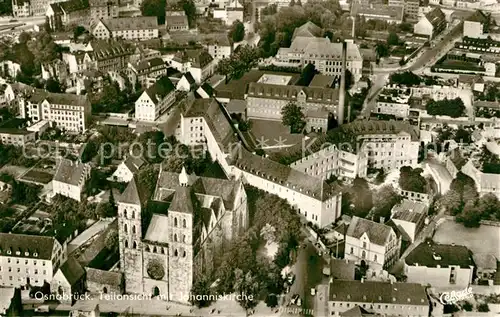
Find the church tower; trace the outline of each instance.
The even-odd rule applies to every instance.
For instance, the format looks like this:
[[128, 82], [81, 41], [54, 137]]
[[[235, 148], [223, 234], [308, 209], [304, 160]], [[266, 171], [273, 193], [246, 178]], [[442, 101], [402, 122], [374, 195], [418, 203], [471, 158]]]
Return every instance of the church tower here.
[[141, 203], [135, 179], [133, 178], [127, 186], [125, 190], [118, 200], [118, 216], [120, 263], [120, 267], [125, 277], [125, 293], [142, 293], [142, 289], [143, 265], [141, 240], [142, 236], [141, 219]]

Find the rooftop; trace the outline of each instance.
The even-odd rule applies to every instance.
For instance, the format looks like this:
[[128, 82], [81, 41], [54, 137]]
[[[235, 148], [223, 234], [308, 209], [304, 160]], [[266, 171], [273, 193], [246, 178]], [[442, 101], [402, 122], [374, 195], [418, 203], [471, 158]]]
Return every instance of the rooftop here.
[[440, 8], [436, 7], [425, 15], [426, 19], [434, 26], [432, 27], [437, 27], [443, 22], [446, 20], [446, 16]]
[[146, 89], [145, 93], [150, 97], [154, 104], [158, 104], [164, 98], [172, 92], [175, 91], [175, 87], [171, 81], [167, 76], [164, 76], [159, 79], [151, 86], [147, 89]]
[[81, 184], [84, 180], [86, 168], [88, 168], [88, 164], [81, 163], [77, 161], [72, 161], [68, 159], [62, 158], [59, 162], [54, 176], [53, 181], [58, 181], [67, 184], [77, 186]]
[[309, 87], [314, 88], [333, 88], [335, 82], [337, 78], [334, 76], [330, 76], [326, 75], [316, 74], [313, 78], [309, 85]]
[[387, 19], [397, 21], [402, 21], [403, 17], [404, 9], [402, 6], [392, 6], [380, 4], [376, 4], [366, 5], [357, 4], [352, 6], [351, 14], [356, 15], [361, 15], [367, 17], [371, 17], [381, 19]]
[[346, 235], [352, 237], [359, 239], [366, 233], [370, 242], [374, 243], [383, 247], [387, 242], [389, 238], [392, 228], [386, 225], [376, 222], [354, 216], [347, 230]]
[[186, 50], [176, 53], [173, 59], [173, 61], [180, 63], [186, 63], [190, 62], [192, 67], [199, 68], [203, 68], [207, 66], [213, 59], [211, 55], [209, 54], [207, 50], [203, 49], [189, 49], [191, 50]]
[[329, 301], [355, 302], [358, 303], [382, 303], [429, 306], [425, 287], [419, 284], [413, 283], [392, 283], [367, 281], [334, 280], [330, 283], [329, 292]]
[[292, 38], [293, 39], [294, 39], [299, 36], [304, 37], [321, 37], [323, 32], [323, 30], [318, 26], [312, 22], [310, 21], [309, 21], [299, 27], [295, 28]]
[[122, 18], [104, 19], [100, 21], [111, 31], [132, 30], [149, 30], [158, 29], [157, 17], [152, 16], [140, 16], [136, 17], [128, 17]]
[[468, 268], [475, 265], [474, 264], [471, 251], [464, 246], [452, 245], [437, 244], [430, 242], [423, 242], [406, 256], [405, 263], [408, 265], [432, 267], [438, 267], [438, 265], [443, 268], [451, 266], [458, 266], [462, 268]]
[[395, 219], [415, 223], [417, 223], [427, 216], [427, 206], [423, 203], [412, 201], [405, 198], [401, 203], [393, 207], [392, 212], [392, 218]]
[[285, 86], [289, 84], [292, 78], [292, 76], [288, 75], [265, 74], [263, 74], [261, 78], [256, 82], [259, 83], [274, 85], [281, 85]]
[[52, 260], [52, 253], [54, 246], [55, 238], [53, 237], [20, 234], [0, 233], [0, 254], [4, 256], [6, 255], [16, 257], [34, 258], [44, 260]]

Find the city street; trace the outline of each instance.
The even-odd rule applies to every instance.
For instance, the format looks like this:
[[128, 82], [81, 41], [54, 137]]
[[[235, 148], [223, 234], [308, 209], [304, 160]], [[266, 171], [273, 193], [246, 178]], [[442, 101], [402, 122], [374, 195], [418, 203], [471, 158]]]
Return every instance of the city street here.
[[[293, 268], [293, 271], [295, 275], [295, 282], [291, 287], [290, 292], [286, 295], [284, 304], [285, 306], [282, 310], [281, 316], [290, 316], [300, 314], [316, 316], [314, 310], [314, 296], [312, 296], [310, 292], [311, 288], [315, 287], [322, 282], [324, 277], [322, 273], [323, 268], [326, 263], [326, 259], [318, 257], [318, 252], [311, 241], [306, 240], [306, 248], [301, 247], [298, 253], [296, 262]], [[299, 294], [302, 301], [301, 307], [294, 305], [286, 306], [294, 294]]]

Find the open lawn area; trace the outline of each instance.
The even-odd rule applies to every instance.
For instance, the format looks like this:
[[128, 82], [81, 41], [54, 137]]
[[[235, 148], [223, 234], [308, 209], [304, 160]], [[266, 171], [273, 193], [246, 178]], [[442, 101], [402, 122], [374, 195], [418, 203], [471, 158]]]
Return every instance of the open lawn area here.
[[457, 245], [462, 245], [467, 247], [474, 253], [492, 253], [498, 260], [500, 257], [500, 227], [482, 225], [478, 228], [465, 228], [463, 225], [452, 220], [446, 220], [438, 226], [433, 238], [434, 241], [443, 244], [449, 244], [454, 243]]
[[27, 171], [29, 169], [26, 167], [14, 165], [5, 165], [0, 169], [0, 173], [6, 173], [11, 175], [15, 178], [19, 177], [21, 175]]
[[40, 171], [32, 169], [22, 176], [21, 180], [23, 180], [37, 183], [46, 184], [50, 182], [53, 178], [54, 175], [50, 173], [42, 171]]
[[256, 144], [258, 148], [270, 149], [275, 148], [290, 146], [297, 144], [300, 144], [304, 135], [302, 134], [291, 134], [289, 127], [285, 126], [280, 122], [276, 121], [260, 120], [254, 120], [250, 120], [251, 124], [251, 132], [250, 134]]

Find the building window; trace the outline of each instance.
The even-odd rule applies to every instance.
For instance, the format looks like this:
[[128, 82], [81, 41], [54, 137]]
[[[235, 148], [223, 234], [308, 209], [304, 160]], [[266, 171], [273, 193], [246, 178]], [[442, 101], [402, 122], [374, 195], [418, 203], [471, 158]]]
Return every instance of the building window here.
[[182, 223], [183, 221], [183, 228], [186, 228], [187, 224], [186, 219], [183, 219]]
[[177, 227], [178, 225], [178, 220], [176, 216], [174, 219], [174, 227]]
[[361, 255], [364, 260], [366, 257], [366, 253], [363, 249], [362, 254], [363, 255]]
[[350, 253], [351, 254], [355, 253], [354, 252], [353, 246], [352, 248], [351, 246]]
[[366, 250], [367, 244], [366, 242], [365, 242], [363, 242], [363, 248], [365, 248]]

